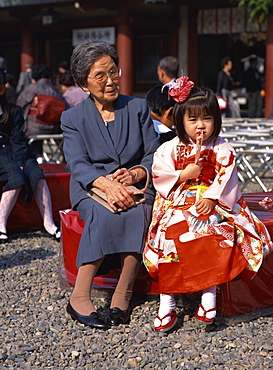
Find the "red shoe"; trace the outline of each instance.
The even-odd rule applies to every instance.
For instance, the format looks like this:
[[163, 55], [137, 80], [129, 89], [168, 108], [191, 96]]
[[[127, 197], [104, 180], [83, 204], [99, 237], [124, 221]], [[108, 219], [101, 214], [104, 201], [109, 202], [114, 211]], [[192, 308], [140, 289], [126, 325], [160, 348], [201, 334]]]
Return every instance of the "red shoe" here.
[[[206, 315], [208, 312], [215, 311], [216, 309], [216, 307], [208, 310], [205, 310], [202, 304], [200, 303], [196, 311], [195, 315], [195, 319], [201, 322], [206, 324], [207, 325], [212, 324], [215, 318], [207, 318]], [[198, 315], [199, 308], [201, 308], [204, 312], [202, 316]]]
[[[161, 324], [160, 326], [154, 327], [154, 330], [158, 332], [165, 332], [172, 329], [176, 324], [177, 322], [177, 315], [175, 311], [171, 311], [173, 312], [167, 314], [163, 317], [161, 318], [157, 315], [156, 317], [159, 321], [160, 319]], [[162, 320], [170, 316], [171, 318], [171, 319], [166, 325], [162, 325]]]

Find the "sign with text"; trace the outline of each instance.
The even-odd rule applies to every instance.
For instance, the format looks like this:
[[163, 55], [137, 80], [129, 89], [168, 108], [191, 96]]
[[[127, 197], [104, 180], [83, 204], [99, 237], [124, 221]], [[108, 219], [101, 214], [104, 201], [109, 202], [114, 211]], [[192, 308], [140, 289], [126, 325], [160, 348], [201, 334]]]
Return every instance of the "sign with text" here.
[[112, 45], [116, 44], [115, 43], [115, 27], [101, 27], [97, 28], [91, 28], [79, 29], [73, 30], [73, 46], [76, 46], [82, 42], [91, 39], [91, 40], [104, 41]]

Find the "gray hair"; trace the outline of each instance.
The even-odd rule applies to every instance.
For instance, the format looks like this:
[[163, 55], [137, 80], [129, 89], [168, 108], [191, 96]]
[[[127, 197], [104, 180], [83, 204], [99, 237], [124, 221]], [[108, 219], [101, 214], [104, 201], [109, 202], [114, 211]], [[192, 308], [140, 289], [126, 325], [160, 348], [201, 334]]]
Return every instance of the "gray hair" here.
[[179, 73], [179, 61], [176, 57], [172, 56], [167, 56], [163, 58], [162, 58], [159, 63], [158, 66], [166, 73], [169, 78], [177, 78]]
[[87, 77], [89, 73], [90, 69], [96, 61], [105, 55], [109, 55], [113, 60], [116, 66], [118, 66], [119, 58], [116, 50], [109, 44], [103, 41], [99, 41], [87, 40], [75, 47], [72, 54], [70, 64], [71, 73], [75, 81], [79, 86], [86, 87], [87, 85]]

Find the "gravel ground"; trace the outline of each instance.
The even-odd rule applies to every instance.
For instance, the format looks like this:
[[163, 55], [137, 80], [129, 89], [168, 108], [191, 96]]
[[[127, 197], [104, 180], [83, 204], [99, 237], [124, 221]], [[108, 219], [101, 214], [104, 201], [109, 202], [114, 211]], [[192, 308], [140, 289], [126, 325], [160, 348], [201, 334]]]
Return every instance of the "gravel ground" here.
[[[11, 235], [10, 242], [0, 244], [1, 253], [0, 266], [1, 283], [0, 290], [0, 369], [65, 369], [100, 370], [143, 369], [147, 370], [162, 369], [170, 370], [174, 369], [209, 370], [273, 369], [273, 306], [241, 315], [218, 317], [213, 325], [206, 327], [196, 322], [193, 317], [197, 302], [178, 298], [178, 325], [173, 331], [167, 334], [153, 332], [153, 321], [159, 305], [158, 296], [134, 296], [132, 302], [133, 309], [130, 324], [112, 328], [104, 332], [86, 327], [71, 320], [65, 310], [70, 292], [60, 280], [58, 273], [60, 244], [42, 230], [29, 232]], [[107, 293], [96, 292], [94, 300], [96, 306], [104, 306], [108, 301]], [[245, 187], [244, 192], [258, 192], [262, 189], [256, 184], [250, 183]], [[272, 178], [265, 180], [267, 187], [271, 188]]]
[[[111, 370], [128, 369], [164, 369], [168, 370], [175, 369], [227, 369], [273, 369], [273, 306], [247, 314], [224, 317], [218, 317], [214, 325], [206, 327], [194, 321], [193, 315], [196, 302], [191, 302], [179, 304], [178, 313], [179, 321], [177, 327], [168, 334], [158, 334], [153, 331], [153, 321], [158, 309], [158, 296], [145, 297], [137, 296], [133, 299], [133, 309], [130, 324], [112, 328], [104, 332], [86, 327], [71, 320], [65, 311], [70, 292], [62, 288], [58, 276], [59, 252], [60, 245], [43, 231], [36, 231], [11, 235], [9, 243], [0, 244], [1, 251], [0, 270], [2, 284], [0, 288], [0, 338], [0, 369], [89, 369], [96, 370], [107, 369]], [[104, 306], [108, 299], [105, 295], [94, 299], [96, 306]]]

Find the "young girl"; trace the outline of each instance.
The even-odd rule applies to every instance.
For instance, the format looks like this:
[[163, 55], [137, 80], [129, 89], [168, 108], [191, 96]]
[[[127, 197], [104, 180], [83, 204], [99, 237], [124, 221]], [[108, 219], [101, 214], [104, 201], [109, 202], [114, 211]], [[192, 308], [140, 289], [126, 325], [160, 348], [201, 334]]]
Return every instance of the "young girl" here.
[[30, 203], [33, 193], [39, 209], [43, 218], [44, 226], [47, 232], [52, 235], [58, 240], [60, 239], [60, 231], [55, 224], [53, 220], [50, 195], [42, 169], [38, 167], [35, 154], [30, 146], [28, 145], [23, 133], [24, 123], [23, 112], [21, 107], [8, 102], [5, 93], [5, 81], [6, 71], [0, 68], [0, 182], [3, 187], [0, 203], [0, 241], [7, 241], [8, 237], [6, 228], [9, 215], [20, 193], [26, 203]]
[[218, 136], [221, 128], [221, 115], [215, 95], [210, 89], [198, 88], [186, 76], [176, 80], [168, 92], [177, 102], [174, 108], [174, 123], [177, 129], [177, 137], [159, 147], [155, 154], [152, 171], [154, 185], [157, 191], [154, 205], [152, 221], [150, 226], [144, 251], [144, 262], [151, 276], [158, 280], [160, 292], [160, 307], [154, 325], [156, 331], [168, 331], [176, 324], [176, 303], [173, 294], [202, 291], [201, 302], [195, 314], [196, 319], [207, 324], [213, 323], [216, 313], [216, 286], [231, 280], [241, 273], [244, 279], [251, 279], [256, 273], [261, 265], [264, 256], [272, 250], [272, 243], [265, 227], [248, 208], [239, 190], [236, 167], [235, 153], [231, 145]]

